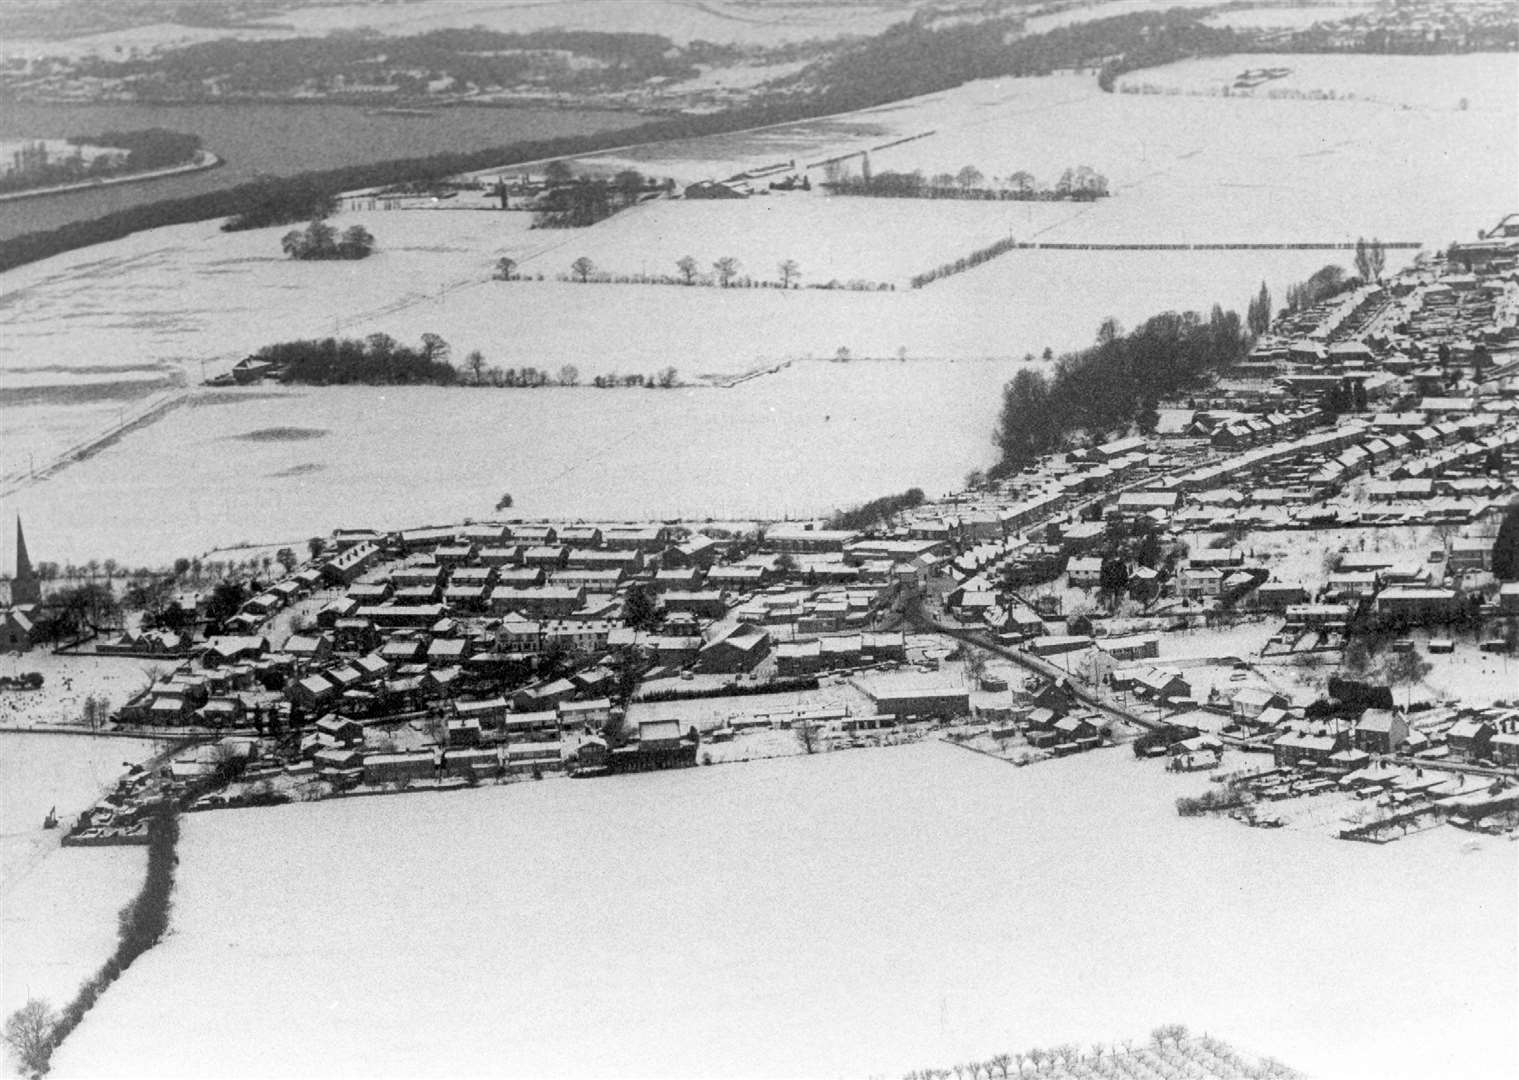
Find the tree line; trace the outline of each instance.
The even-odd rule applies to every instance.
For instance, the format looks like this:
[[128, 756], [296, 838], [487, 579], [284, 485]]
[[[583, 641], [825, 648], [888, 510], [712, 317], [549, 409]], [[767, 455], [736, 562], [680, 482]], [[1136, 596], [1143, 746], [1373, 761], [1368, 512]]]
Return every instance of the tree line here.
[[878, 498], [850, 509], [837, 511], [828, 519], [829, 529], [852, 530], [866, 530], [907, 510], [923, 505], [925, 498], [924, 491], [915, 487], [902, 492]]
[[869, 175], [837, 177], [822, 185], [836, 194], [879, 197], [1000, 201], [1094, 201], [1109, 195], [1108, 179], [1086, 164], [1065, 169], [1053, 187], [1040, 185], [1033, 174], [1025, 170], [1016, 171], [1003, 180], [991, 178], [992, 182], [973, 166], [967, 165], [956, 174], [944, 173], [928, 176], [919, 170], [908, 172], [885, 171]]
[[[194, 161], [201, 148], [200, 136], [154, 128], [137, 131], [108, 131], [92, 135], [74, 135], [65, 140], [76, 148], [73, 154], [49, 159], [44, 143], [29, 144], [18, 154], [19, 166], [0, 177], [0, 191], [18, 191], [171, 167]], [[108, 153], [85, 158], [81, 148], [86, 145], [124, 151], [121, 155]]]
[[1247, 356], [1251, 341], [1237, 314], [1215, 305], [1208, 319], [1194, 312], [1167, 312], [1153, 317], [1126, 335], [1113, 319], [1104, 320], [1093, 347], [1060, 356], [1050, 376], [1032, 367], [1024, 367], [1005, 387], [1001, 415], [993, 438], [1002, 455], [991, 474], [1004, 476], [1059, 448], [1079, 431], [1097, 437], [1133, 426], [1148, 433], [1158, 422], [1157, 404], [1162, 398], [1203, 385], [1211, 372], [1238, 362]]
[[266, 345], [253, 354], [252, 359], [274, 365], [277, 380], [286, 383], [320, 385], [364, 384], [371, 385], [423, 384], [450, 385], [459, 381], [460, 372], [448, 362], [449, 345], [436, 334], [424, 334], [418, 347], [404, 345], [387, 335], [377, 332], [364, 339], [342, 339], [334, 338], [299, 340]]
[[338, 192], [410, 182], [435, 182], [460, 173], [507, 167], [519, 162], [579, 156], [616, 145], [692, 138], [855, 110], [959, 85], [974, 79], [1007, 75], [1042, 75], [1060, 67], [1091, 66], [1172, 21], [1195, 22], [1179, 13], [1141, 13], [1098, 20], [1004, 42], [999, 27], [1009, 34], [1022, 30], [1017, 16], [970, 26], [930, 28], [920, 23], [903, 24], [808, 68], [770, 94], [742, 108], [707, 114], [683, 114], [616, 131], [525, 141], [494, 148], [388, 160], [260, 180], [194, 196], [139, 205], [98, 218], [0, 241], [0, 272], [70, 250], [119, 238], [141, 230], [222, 217], [228, 231], [305, 221], [330, 214]]

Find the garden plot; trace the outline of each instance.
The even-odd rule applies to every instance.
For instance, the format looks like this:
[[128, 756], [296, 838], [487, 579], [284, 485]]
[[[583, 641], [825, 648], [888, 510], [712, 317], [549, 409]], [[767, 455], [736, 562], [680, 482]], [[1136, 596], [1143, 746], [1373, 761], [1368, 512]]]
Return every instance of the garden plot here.
[[[1311, 1075], [1346, 1077], [1505, 1076], [1515, 1056], [1516, 867], [1511, 844], [1438, 829], [1385, 848], [1177, 816], [1173, 799], [1207, 789], [1207, 776], [1170, 774], [1123, 751], [1075, 756], [1020, 769], [941, 743], [602, 779], [561, 781], [193, 815], [185, 822], [172, 934], [133, 965], [53, 1059], [57, 1077], [110, 1075], [144, 1062], [157, 1077], [202, 1076], [210, 1058], [222, 1077], [309, 1075], [315, 1054], [339, 1075], [723, 1076], [898, 1075], [922, 1062], [980, 1060], [1006, 1048], [1108, 1037], [1176, 1020], [1278, 1056]], [[529, 1037], [485, 1038], [506, 1016]], [[143, 1041], [165, 1014], [175, 1016], [172, 1037]], [[620, 933], [582, 933], [611, 910]], [[1433, 1040], [1417, 1016], [1438, 1017], [1443, 1037]], [[1155, 934], [1184, 913], [1184, 933]], [[1269, 993], [1240, 994], [1242, 978]]]

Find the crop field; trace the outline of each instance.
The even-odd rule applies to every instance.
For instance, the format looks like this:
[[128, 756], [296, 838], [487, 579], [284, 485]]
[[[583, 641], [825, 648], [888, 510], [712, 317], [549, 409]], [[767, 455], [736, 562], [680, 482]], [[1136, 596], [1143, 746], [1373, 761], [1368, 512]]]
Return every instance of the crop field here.
[[[53, 1060], [59, 1078], [107, 1074], [141, 1057], [142, 1033], [166, 1013], [175, 1017], [175, 1037], [154, 1043], [154, 1076], [201, 1076], [210, 1057], [223, 1077], [309, 1075], [314, 1044], [333, 1075], [730, 1076], [897, 1076], [926, 1063], [982, 1059], [1000, 1050], [1143, 1033], [1175, 1020], [1322, 1077], [1395, 1079], [1432, 1076], [1503, 1077], [1515, 1056], [1516, 867], [1510, 844], [1440, 829], [1382, 849], [1295, 831], [1249, 832], [1233, 822], [1179, 819], [1171, 802], [1207, 787], [1207, 777], [1171, 775], [1120, 748], [1018, 768], [938, 743], [591, 781], [524, 782], [459, 794], [423, 794], [194, 815], [186, 820], [171, 936], [131, 967]], [[1184, 917], [1185, 932], [1156, 932]]]

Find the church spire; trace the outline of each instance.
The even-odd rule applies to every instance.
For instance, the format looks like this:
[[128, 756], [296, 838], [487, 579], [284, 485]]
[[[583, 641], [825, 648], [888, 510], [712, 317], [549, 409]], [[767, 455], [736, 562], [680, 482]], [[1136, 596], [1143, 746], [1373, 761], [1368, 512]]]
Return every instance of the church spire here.
[[16, 522], [16, 570], [11, 582], [11, 603], [16, 606], [40, 604], [41, 596], [40, 582], [31, 563], [25, 541], [22, 525], [18, 514]]

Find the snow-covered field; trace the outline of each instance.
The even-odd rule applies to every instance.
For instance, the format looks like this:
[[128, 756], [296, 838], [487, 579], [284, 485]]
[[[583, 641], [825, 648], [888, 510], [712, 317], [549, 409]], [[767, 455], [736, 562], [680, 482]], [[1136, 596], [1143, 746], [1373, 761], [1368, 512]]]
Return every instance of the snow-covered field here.
[[[30, 997], [43, 997], [58, 1006], [71, 999], [79, 984], [107, 958], [116, 941], [116, 914], [141, 884], [145, 856], [140, 848], [86, 849], [59, 847], [59, 834], [125, 772], [129, 764], [150, 756], [161, 746], [155, 741], [36, 733], [0, 732], [0, 1015], [7, 1015]], [[63, 688], [59, 665], [46, 662], [66, 658], [30, 657], [18, 665], [6, 656], [5, 671], [42, 669], [55, 684], [35, 694], [6, 693], [0, 700], [5, 725], [55, 719], [50, 712], [74, 691]], [[60, 818], [61, 830], [43, 830], [43, 817], [55, 807]], [[111, 682], [80, 674], [80, 686]]]
[[[1101, 94], [1090, 77], [988, 81], [838, 119], [648, 149], [638, 163], [653, 172], [696, 161], [709, 176], [791, 155], [803, 160], [924, 130], [938, 133], [878, 155], [877, 168], [955, 169], [969, 161], [992, 175], [1085, 162], [1108, 174], [1118, 194], [1097, 204], [921, 203], [795, 195], [730, 203], [663, 202], [581, 231], [530, 231], [528, 215], [460, 211], [348, 212], [337, 224], [363, 224], [378, 238], [378, 253], [361, 263], [290, 263], [279, 249], [280, 228], [223, 235], [214, 222], [159, 230], [59, 257], [5, 274], [0, 371], [9, 395], [0, 474], [23, 477], [113, 422], [109, 405], [143, 400], [133, 380], [201, 379], [274, 339], [383, 332], [410, 342], [431, 331], [496, 366], [648, 374], [673, 366], [687, 382], [831, 355], [997, 361], [945, 378], [945, 366], [792, 371], [727, 396], [443, 395], [431, 391], [315, 392], [239, 404], [248, 429], [284, 426], [329, 430], [322, 446], [224, 440], [227, 409], [182, 408], [14, 498], [28, 518], [47, 518], [52, 544], [133, 561], [249, 539], [302, 537], [362, 517], [483, 515], [506, 490], [534, 513], [750, 513], [831, 508], [911, 485], [940, 488], [989, 461], [1000, 386], [1022, 354], [1084, 346], [1108, 314], [1128, 325], [1163, 309], [1241, 308], [1263, 279], [1278, 298], [1338, 252], [1016, 251], [922, 290], [868, 293], [489, 281], [500, 255], [552, 280], [582, 254], [612, 273], [672, 273], [678, 256], [740, 258], [741, 270], [770, 279], [781, 260], [796, 259], [804, 280], [896, 280], [1008, 235], [1066, 242], [1410, 239], [1444, 243], [1510, 210], [1515, 163], [1513, 57], [1295, 57], [1328, 85], [1419, 87], [1431, 102], [1458, 88], [1473, 104], [1466, 112], [1360, 103]], [[103, 367], [131, 374], [116, 390], [68, 409], [85, 376]], [[111, 521], [90, 511], [123, 490], [147, 493]]]
[[593, 781], [522, 783], [464, 794], [420, 795], [195, 815], [186, 821], [172, 935], [125, 974], [54, 1059], [55, 1076], [203, 1076], [210, 1061], [221, 1076], [351, 1076], [895, 1076], [925, 1061], [956, 1061], [1032, 1044], [1103, 1039], [1175, 1019], [1325, 1078], [1506, 1077], [1514, 1059], [1519, 879], [1513, 845], [1441, 829], [1379, 848], [1294, 831], [1250, 832], [1229, 821], [1179, 820], [1171, 800], [1208, 784], [1110, 750], [1018, 769], [940, 743]]
[[[60, 561], [117, 555], [135, 565], [154, 565], [240, 541], [291, 543], [345, 524], [384, 528], [491, 516], [499, 497], [511, 493], [514, 515], [616, 518], [776, 517], [824, 512], [915, 485], [936, 493], [954, 488], [968, 470], [987, 463], [998, 389], [1018, 369], [1017, 361], [802, 363], [731, 389], [502, 391], [481, 389], [351, 387], [209, 392], [84, 461], [15, 494], [6, 504], [24, 519], [33, 557]], [[111, 514], [88, 514], [84, 508], [106, 505]]]

